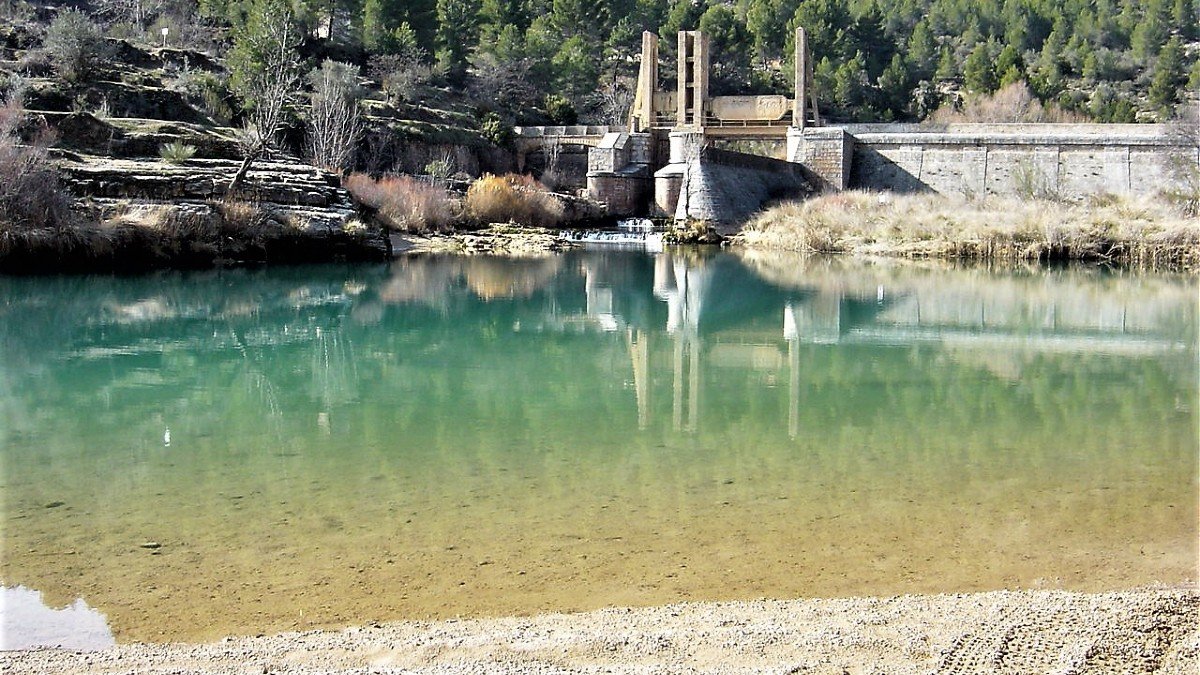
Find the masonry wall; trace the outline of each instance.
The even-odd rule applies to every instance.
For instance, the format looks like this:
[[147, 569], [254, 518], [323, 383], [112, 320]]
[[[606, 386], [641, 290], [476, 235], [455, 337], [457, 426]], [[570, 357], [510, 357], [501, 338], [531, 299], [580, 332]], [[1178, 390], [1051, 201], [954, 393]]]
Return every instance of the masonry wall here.
[[1102, 193], [1150, 193], [1172, 185], [1177, 179], [1170, 165], [1189, 162], [1200, 166], [1200, 147], [1183, 145], [1160, 125], [1137, 125], [1015, 124], [1011, 125], [951, 125], [939, 128], [911, 125], [850, 125], [845, 128], [854, 146], [848, 187], [909, 192], [933, 191], [938, 193], [977, 195], [988, 194], [1077, 196]]
[[[722, 233], [735, 231], [740, 224], [770, 199], [795, 195], [806, 187], [792, 164], [783, 161], [710, 148], [705, 148], [701, 156], [692, 160], [683, 178], [683, 187], [686, 191], [686, 218], [709, 221]], [[675, 214], [677, 218], [684, 215], [678, 209]], [[679, 199], [685, 198], [681, 191]]]

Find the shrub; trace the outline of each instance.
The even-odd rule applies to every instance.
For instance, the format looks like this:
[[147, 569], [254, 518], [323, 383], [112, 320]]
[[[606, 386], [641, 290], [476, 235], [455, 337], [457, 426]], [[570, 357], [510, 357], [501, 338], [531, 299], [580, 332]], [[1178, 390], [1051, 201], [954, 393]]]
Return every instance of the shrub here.
[[932, 114], [929, 121], [940, 124], [961, 123], [1060, 123], [1087, 121], [1083, 116], [1053, 104], [1044, 105], [1037, 99], [1024, 81], [1017, 81], [989, 95], [980, 95], [969, 98], [961, 108], [957, 109], [952, 105], [944, 105]]
[[105, 38], [100, 27], [89, 18], [87, 14], [73, 9], [67, 9], [59, 12], [47, 30], [42, 48], [50, 55], [52, 64], [61, 77], [70, 82], [80, 82], [98, 72], [112, 57], [114, 51]]
[[428, 84], [435, 75], [433, 67], [425, 63], [423, 51], [415, 49], [405, 49], [400, 53], [373, 56], [369, 62], [368, 74], [378, 82], [390, 100], [395, 99], [402, 102], [414, 100], [424, 86]]
[[573, 105], [566, 97], [556, 94], [547, 94], [544, 100], [543, 105], [547, 116], [554, 125], [575, 125], [578, 119], [578, 115]]
[[8, 21], [13, 23], [33, 20], [36, 15], [34, 8], [29, 3], [24, 0], [0, 0], [0, 17]]
[[529, 226], [546, 227], [555, 225], [562, 219], [563, 207], [546, 188], [531, 177], [511, 174], [500, 176], [488, 174], [472, 183], [467, 192], [465, 205], [468, 216], [480, 223], [511, 222]]
[[452, 224], [456, 215], [455, 203], [445, 188], [408, 176], [388, 176], [376, 181], [366, 174], [355, 173], [345, 179], [344, 186], [358, 201], [375, 211], [377, 220], [389, 228], [405, 231], [421, 231], [442, 229]]
[[197, 150], [196, 146], [185, 144], [178, 141], [159, 145], [159, 154], [162, 159], [172, 164], [180, 164], [192, 158], [195, 154]]
[[214, 73], [194, 70], [185, 70], [169, 84], [170, 88], [184, 94], [192, 105], [199, 107], [216, 122], [223, 125], [229, 124], [234, 116], [228, 101], [230, 94], [226, 81]]
[[425, 174], [444, 182], [456, 173], [456, 166], [453, 156], [446, 152], [441, 158], [433, 160], [427, 163], [423, 169]]
[[24, 118], [19, 89], [0, 99], [0, 249], [7, 250], [22, 236], [32, 230], [70, 226], [75, 220], [69, 195], [61, 186], [58, 173], [53, 166], [47, 152], [46, 143], [37, 140], [30, 144], [22, 143], [17, 130]]
[[480, 125], [480, 132], [482, 136], [494, 145], [504, 147], [510, 144], [513, 138], [513, 131], [512, 127], [504, 122], [500, 115], [494, 112], [488, 112], [482, 117]]

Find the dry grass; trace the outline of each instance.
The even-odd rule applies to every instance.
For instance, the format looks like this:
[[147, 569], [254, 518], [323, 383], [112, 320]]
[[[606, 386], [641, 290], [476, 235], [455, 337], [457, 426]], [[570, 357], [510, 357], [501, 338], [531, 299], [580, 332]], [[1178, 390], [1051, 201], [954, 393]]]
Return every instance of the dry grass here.
[[563, 217], [563, 206], [546, 187], [531, 177], [512, 174], [497, 176], [488, 174], [472, 183], [467, 192], [465, 206], [468, 217], [480, 223], [513, 223], [535, 227], [551, 227], [557, 225]]
[[377, 181], [366, 174], [355, 173], [345, 179], [344, 186], [357, 200], [374, 211], [378, 220], [388, 228], [404, 231], [446, 230], [455, 221], [457, 209], [454, 198], [442, 187], [411, 176], [387, 176]]
[[1089, 121], [1086, 116], [1063, 109], [1053, 104], [1043, 105], [1033, 94], [1025, 82], [1021, 81], [1010, 84], [989, 95], [980, 95], [967, 98], [960, 106], [944, 105], [932, 113], [928, 122], [938, 124], [961, 123], [1075, 123]]
[[748, 247], [808, 252], [931, 258], [1017, 260], [1075, 260], [1108, 262], [1139, 267], [1200, 270], [1200, 224], [1187, 216], [1182, 207], [1159, 197], [1134, 198], [1102, 196], [1080, 203], [992, 196], [977, 200], [939, 195], [904, 195], [851, 191], [783, 204], [760, 214], [734, 240]]

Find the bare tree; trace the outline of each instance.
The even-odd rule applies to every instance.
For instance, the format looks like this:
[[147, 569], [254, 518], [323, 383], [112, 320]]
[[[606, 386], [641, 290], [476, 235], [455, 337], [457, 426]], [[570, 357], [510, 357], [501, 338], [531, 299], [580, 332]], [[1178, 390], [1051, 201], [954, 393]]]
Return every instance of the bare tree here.
[[124, 20], [135, 26], [139, 31], [144, 32], [152, 19], [163, 9], [164, 0], [99, 0], [96, 4], [102, 13], [120, 20]]
[[472, 78], [468, 86], [468, 95], [474, 100], [491, 107], [499, 106], [514, 111], [537, 107], [545, 95], [534, 83], [536, 79], [533, 75], [533, 62], [529, 59], [519, 59], [507, 60], [498, 58], [490, 54], [483, 54], [476, 59]]
[[605, 125], [623, 125], [628, 122], [629, 114], [633, 104], [634, 94], [624, 82], [614, 81], [603, 85], [596, 91], [587, 96], [585, 104], [597, 124]]
[[239, 94], [248, 113], [239, 139], [244, 159], [227, 190], [228, 195], [236, 192], [253, 162], [274, 146], [287, 109], [296, 97], [299, 83], [299, 59], [297, 50], [303, 38], [296, 28], [291, 9], [286, 0], [265, 0], [256, 4], [244, 28], [238, 33], [230, 60], [232, 88]]
[[1190, 217], [1200, 216], [1200, 101], [1178, 106], [1175, 117], [1167, 124], [1166, 134], [1170, 144], [1175, 146], [1166, 156], [1166, 168], [1172, 184], [1165, 192], [1179, 202]]
[[359, 102], [358, 67], [326, 59], [318, 69], [314, 69], [308, 76], [313, 92], [310, 99], [309, 136], [309, 153], [314, 165], [332, 171], [340, 173], [352, 163], [354, 150], [362, 130]]
[[405, 102], [415, 99], [422, 87], [429, 83], [434, 76], [434, 68], [425, 62], [424, 52], [418, 48], [403, 48], [399, 53], [372, 56], [369, 65], [369, 73], [372, 78], [378, 81], [388, 98], [389, 104], [394, 100]]

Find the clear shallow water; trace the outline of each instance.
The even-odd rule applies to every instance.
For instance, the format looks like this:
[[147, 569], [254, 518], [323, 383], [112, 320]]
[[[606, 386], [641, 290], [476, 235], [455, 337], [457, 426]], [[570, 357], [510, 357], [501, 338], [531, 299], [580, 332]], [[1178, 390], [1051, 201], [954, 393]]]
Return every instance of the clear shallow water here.
[[1095, 590], [1194, 580], [1197, 561], [1197, 283], [1194, 277], [1102, 273], [1080, 269], [990, 271], [727, 254], [585, 252], [543, 259], [415, 258], [384, 266], [327, 267], [110, 278], [0, 279], [0, 429], [3, 453], [3, 584], [40, 590], [51, 608], [81, 599], [106, 616], [118, 641], [198, 639], [394, 619], [528, 613], [686, 600], [950, 592], [1020, 587]]

